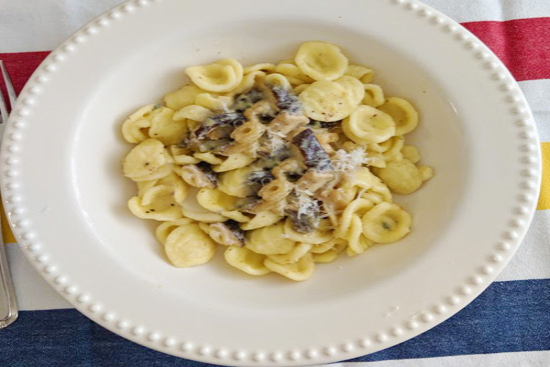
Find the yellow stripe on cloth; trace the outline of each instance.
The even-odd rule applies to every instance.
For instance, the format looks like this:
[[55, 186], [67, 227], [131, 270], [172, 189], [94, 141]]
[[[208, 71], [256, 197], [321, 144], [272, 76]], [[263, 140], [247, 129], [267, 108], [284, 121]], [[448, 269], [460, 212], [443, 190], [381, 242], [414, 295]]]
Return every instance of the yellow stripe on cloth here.
[[1, 216], [2, 226], [1, 226], [3, 238], [4, 243], [14, 243], [16, 242], [13, 234], [12, 233], [6, 217], [4, 212], [3, 207], [1, 200], [0, 201], [0, 206]]
[[550, 142], [541, 142], [542, 164], [542, 170], [541, 189], [538, 203], [537, 210], [545, 210], [550, 209]]

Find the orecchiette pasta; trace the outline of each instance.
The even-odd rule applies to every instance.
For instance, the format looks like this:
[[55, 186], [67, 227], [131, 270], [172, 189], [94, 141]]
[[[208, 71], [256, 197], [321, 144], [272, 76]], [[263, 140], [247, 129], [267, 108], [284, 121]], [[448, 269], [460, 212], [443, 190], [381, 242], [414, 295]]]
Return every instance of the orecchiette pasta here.
[[151, 112], [151, 125], [149, 130], [149, 134], [151, 137], [160, 141], [165, 145], [171, 145], [178, 144], [186, 136], [187, 130], [187, 125], [185, 121], [175, 121], [173, 118], [174, 114], [174, 110], [165, 107], [161, 107]]
[[165, 243], [165, 251], [167, 256], [174, 266], [179, 267], [186, 267], [200, 265], [209, 261], [214, 255], [216, 247], [214, 243], [200, 228], [197, 224], [185, 224], [173, 230], [167, 237]]
[[193, 83], [203, 90], [214, 92], [227, 92], [237, 87], [243, 79], [243, 69], [241, 64], [237, 61], [233, 59], [226, 59], [207, 65], [190, 67], [185, 70], [186, 74], [190, 77]]
[[312, 255], [309, 253], [304, 256], [300, 258], [297, 262], [283, 265], [269, 258], [265, 260], [264, 264], [268, 269], [272, 271], [280, 274], [290, 279], [297, 281], [302, 281], [310, 278], [313, 273], [315, 266]]
[[125, 176], [135, 181], [147, 181], [161, 178], [166, 176], [172, 172], [171, 167], [169, 166], [167, 154], [164, 149], [164, 145], [160, 141], [153, 139], [147, 139], [139, 144], [131, 150], [124, 160], [123, 165], [123, 171]]
[[122, 123], [122, 135], [127, 142], [135, 145], [122, 161], [123, 174], [137, 184], [137, 194], [128, 201], [129, 210], [137, 217], [161, 222], [155, 230], [156, 239], [163, 247], [169, 261], [176, 267], [187, 267], [207, 263], [213, 257], [217, 247], [223, 247], [223, 257], [230, 266], [250, 275], [278, 274], [295, 281], [302, 281], [312, 277], [316, 263], [331, 263], [344, 253], [356, 257], [375, 245], [398, 241], [410, 232], [413, 220], [410, 214], [393, 202], [393, 194], [411, 194], [435, 174], [431, 167], [418, 165], [421, 158], [417, 147], [405, 144], [405, 135], [415, 129], [419, 122], [419, 114], [411, 102], [399, 97], [385, 97], [382, 86], [373, 83], [374, 71], [362, 65], [350, 64], [340, 47], [326, 42], [303, 42], [294, 58], [274, 64], [262, 63], [243, 68], [235, 59], [225, 59], [206, 65], [188, 67], [185, 72], [191, 80], [189, 84], [165, 95], [163, 105], [151, 104], [138, 109]]
[[382, 88], [378, 85], [374, 84], [364, 84], [365, 91], [365, 95], [363, 99], [363, 104], [368, 105], [373, 107], [377, 107], [383, 104], [385, 100], [384, 95]]
[[345, 74], [353, 77], [359, 79], [362, 83], [367, 84], [371, 83], [374, 78], [374, 71], [371, 69], [363, 66], [357, 65], [348, 65], [347, 70], [346, 68]]
[[265, 255], [259, 254], [244, 247], [230, 246], [224, 251], [224, 257], [228, 264], [242, 271], [251, 275], [264, 275], [272, 271], [263, 264], [267, 258]]
[[187, 85], [173, 92], [169, 93], [164, 96], [164, 101], [167, 107], [173, 110], [179, 110], [195, 103], [196, 97], [200, 94], [205, 92], [198, 87], [194, 85]]
[[128, 118], [122, 125], [122, 132], [124, 139], [130, 143], [139, 143], [147, 139], [148, 139], [147, 130], [151, 125], [151, 121], [149, 118], [149, 116], [156, 106], [152, 105], [149, 105], [141, 108], [131, 115]]
[[379, 107], [380, 110], [385, 112], [390, 115], [395, 123], [396, 129], [395, 134], [399, 136], [406, 134], [412, 131], [417, 127], [419, 118], [418, 113], [410, 103], [404, 99], [396, 97], [391, 97], [386, 100], [386, 102]]
[[379, 143], [385, 141], [394, 136], [396, 131], [395, 124], [391, 116], [371, 106], [363, 105], [358, 108], [342, 122], [342, 127], [344, 132], [348, 138], [359, 144]]
[[327, 122], [338, 121], [343, 119], [348, 116], [357, 108], [364, 97], [365, 90], [360, 81], [354, 78], [348, 76], [344, 76], [336, 81], [318, 81], [310, 85], [302, 91], [299, 97], [304, 109], [304, 113], [308, 118], [319, 121]]
[[303, 73], [315, 80], [327, 80], [332, 81], [342, 76], [348, 67], [348, 58], [343, 54], [338, 46], [324, 42], [304, 42], [300, 47], [295, 58], [296, 63]]

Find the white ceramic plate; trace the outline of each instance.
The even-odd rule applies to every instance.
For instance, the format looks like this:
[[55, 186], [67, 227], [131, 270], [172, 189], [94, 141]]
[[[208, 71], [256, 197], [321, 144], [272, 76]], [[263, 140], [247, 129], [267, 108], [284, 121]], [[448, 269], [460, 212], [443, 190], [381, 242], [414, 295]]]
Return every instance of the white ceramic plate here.
[[[482, 43], [450, 19], [414, 0], [282, 0], [274, 2], [247, 0], [226, 1], [134, 0], [99, 17], [74, 35], [44, 61], [21, 94], [2, 145], [2, 192], [12, 227], [27, 256], [48, 281], [81, 312], [108, 329], [141, 344], [176, 356], [219, 364], [268, 366], [313, 364], [351, 358], [386, 348], [418, 335], [456, 313], [486, 288], [513, 255], [526, 231], [536, 205], [540, 176], [540, 155], [537, 135], [527, 103], [508, 71]], [[216, 260], [205, 266], [181, 270], [169, 265], [153, 236], [152, 227], [130, 214], [125, 205], [135, 186], [122, 176], [120, 161], [129, 148], [120, 137], [120, 124], [129, 113], [183, 84], [183, 67], [232, 56], [246, 64], [290, 58], [301, 41], [318, 39], [338, 43], [354, 61], [374, 67], [377, 81], [389, 95], [405, 96], [414, 102], [422, 115], [421, 126], [409, 139], [420, 147], [424, 163], [433, 166], [437, 176], [416, 194], [395, 199], [414, 215], [413, 234], [396, 244], [375, 247], [359, 257], [319, 266], [314, 278], [298, 284], [275, 276], [251, 278]]]

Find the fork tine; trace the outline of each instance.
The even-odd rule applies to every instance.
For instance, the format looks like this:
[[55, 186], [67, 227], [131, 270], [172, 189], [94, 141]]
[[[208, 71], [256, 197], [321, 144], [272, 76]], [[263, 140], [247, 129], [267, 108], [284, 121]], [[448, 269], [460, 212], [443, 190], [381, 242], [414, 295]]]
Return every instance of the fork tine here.
[[0, 91], [0, 125], [4, 125], [7, 122], [8, 118], [8, 113], [6, 104], [1, 90]]
[[14, 89], [13, 84], [9, 75], [4, 65], [3, 61], [0, 60], [0, 67], [5, 83], [11, 107], [13, 109], [15, 105], [17, 96]]

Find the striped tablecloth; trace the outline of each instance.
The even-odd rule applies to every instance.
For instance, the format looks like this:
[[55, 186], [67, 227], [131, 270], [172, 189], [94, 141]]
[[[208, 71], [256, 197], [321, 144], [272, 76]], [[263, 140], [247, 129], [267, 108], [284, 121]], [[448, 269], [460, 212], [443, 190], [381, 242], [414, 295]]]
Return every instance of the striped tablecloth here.
[[[532, 226], [517, 254], [505, 270], [485, 292], [467, 307], [444, 323], [413, 339], [383, 351], [338, 364], [342, 366], [380, 367], [523, 366], [550, 366], [550, 96], [550, 0], [425, 0], [425, 2], [460, 22], [482, 40], [499, 56], [514, 75], [526, 95], [536, 118], [542, 143], [544, 171], [542, 192]], [[18, 322], [0, 332], [0, 367], [59, 366], [76, 367], [203, 366], [207, 365], [165, 355], [130, 342], [102, 328], [77, 312], [45, 283], [27, 261], [12, 238], [7, 246], [21, 310]], [[30, 75], [51, 50], [82, 25], [104, 11], [117, 4], [120, 0], [0, 0], [0, 57], [5, 63], [12, 77], [16, 90], [20, 91]]]

